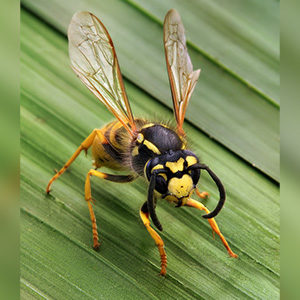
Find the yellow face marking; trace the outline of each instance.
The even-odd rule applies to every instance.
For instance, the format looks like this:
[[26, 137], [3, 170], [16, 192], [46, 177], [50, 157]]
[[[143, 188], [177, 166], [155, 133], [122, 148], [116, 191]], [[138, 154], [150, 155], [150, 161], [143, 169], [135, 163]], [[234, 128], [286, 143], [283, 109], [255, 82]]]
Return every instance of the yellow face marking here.
[[156, 166], [152, 168], [151, 173], [155, 170], [159, 169], [163, 169], [165, 167], [161, 164], [160, 164], [156, 165]]
[[182, 157], [180, 158], [175, 162], [168, 162], [164, 165], [170, 169], [172, 173], [175, 173], [179, 171], [183, 171], [184, 167], [184, 161], [185, 161]]
[[143, 129], [151, 127], [155, 125], [154, 123], [150, 123], [145, 125], [141, 128]]
[[197, 161], [196, 157], [192, 156], [187, 156], [186, 159], [188, 167], [197, 163]]
[[138, 143], [142, 143], [144, 139], [144, 137], [142, 133], [139, 133], [137, 137], [137, 141]]
[[168, 189], [171, 194], [177, 198], [188, 197], [194, 188], [193, 182], [191, 176], [190, 176], [186, 174], [179, 178], [175, 177], [171, 178], [168, 185]]
[[153, 152], [157, 154], [161, 154], [159, 150], [154, 144], [147, 140], [144, 140], [143, 144], [150, 150]]
[[132, 151], [132, 156], [137, 156], [139, 154], [138, 150], [138, 146], [135, 146]]

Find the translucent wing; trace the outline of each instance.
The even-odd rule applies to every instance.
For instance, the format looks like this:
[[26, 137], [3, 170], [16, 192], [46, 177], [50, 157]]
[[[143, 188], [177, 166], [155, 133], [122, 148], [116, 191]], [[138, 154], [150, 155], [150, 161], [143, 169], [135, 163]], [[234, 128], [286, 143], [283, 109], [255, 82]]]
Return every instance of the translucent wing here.
[[109, 34], [104, 26], [98, 18], [89, 12], [78, 12], [73, 16], [68, 29], [69, 48], [69, 52], [72, 68], [81, 80], [96, 96], [115, 116], [132, 135], [135, 129], [134, 120], [125, 90], [114, 46]]
[[186, 45], [186, 40], [184, 32], [184, 28], [179, 14], [172, 8], [167, 14], [164, 21], [164, 42], [166, 61], [172, 95], [174, 111], [178, 130], [180, 134], [185, 135], [182, 127], [184, 120], [186, 110], [188, 103], [200, 74], [200, 69], [193, 71], [193, 66], [189, 57]]

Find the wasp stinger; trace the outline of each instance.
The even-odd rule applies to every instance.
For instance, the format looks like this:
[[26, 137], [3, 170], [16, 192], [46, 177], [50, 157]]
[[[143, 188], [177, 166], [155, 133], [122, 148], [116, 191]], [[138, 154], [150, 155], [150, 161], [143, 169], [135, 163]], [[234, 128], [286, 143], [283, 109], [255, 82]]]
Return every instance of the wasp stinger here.
[[[162, 122], [152, 122], [139, 118], [134, 118], [130, 106], [125, 90], [114, 46], [109, 34], [104, 26], [98, 18], [89, 12], [78, 12], [73, 16], [68, 29], [69, 51], [72, 67], [74, 71], [80, 79], [90, 90], [108, 109], [117, 119], [101, 129], [94, 129], [91, 134], [87, 137], [63, 167], [49, 182], [47, 188], [49, 194], [51, 184], [64, 172], [83, 150], [87, 151], [91, 147], [96, 169], [92, 169], [87, 173], [85, 184], [85, 197], [89, 210], [92, 223], [93, 245], [96, 250], [99, 246], [96, 219], [93, 211], [90, 178], [94, 176], [107, 180], [117, 182], [130, 182], [138, 176], [144, 177], [149, 184], [147, 201], [143, 204], [140, 210], [140, 216], [146, 228], [157, 245], [161, 260], [161, 275], [166, 275], [167, 260], [163, 241], [156, 231], [150, 226], [150, 217], [158, 230], [163, 230], [155, 211], [156, 199], [161, 198], [180, 206], [194, 207], [207, 213], [202, 216], [207, 219], [214, 232], [219, 235], [230, 256], [237, 257], [232, 251], [218, 227], [214, 219], [224, 205], [225, 199], [225, 191], [221, 182], [207, 165], [200, 163], [196, 155], [187, 148], [183, 126], [184, 118], [188, 103], [200, 74], [200, 70], [193, 71], [193, 67], [187, 50], [183, 24], [178, 13], [173, 9], [167, 13], [164, 22], [164, 42], [166, 62], [172, 95], [174, 111], [177, 126], [173, 129]], [[201, 198], [208, 196], [206, 192], [200, 193], [196, 186], [199, 180], [201, 170], [206, 170], [218, 187], [220, 198], [217, 207], [211, 212], [201, 203], [190, 198], [194, 192]], [[129, 175], [113, 175], [101, 172], [97, 168], [106, 167], [116, 170], [128, 170]]]

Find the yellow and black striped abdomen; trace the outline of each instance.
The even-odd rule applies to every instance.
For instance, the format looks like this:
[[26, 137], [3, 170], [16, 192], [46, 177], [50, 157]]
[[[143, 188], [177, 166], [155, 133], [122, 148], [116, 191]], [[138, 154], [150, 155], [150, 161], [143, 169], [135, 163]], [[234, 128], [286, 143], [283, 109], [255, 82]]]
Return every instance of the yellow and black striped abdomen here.
[[[127, 132], [120, 121], [116, 120], [109, 123], [105, 126], [97, 131], [98, 133], [93, 143], [92, 148], [92, 152], [94, 160], [94, 165], [98, 168], [104, 166], [112, 169], [121, 170], [131, 169], [130, 158], [130, 147], [133, 141], [133, 137]], [[134, 119], [138, 129], [140, 128], [148, 122], [141, 119]]]
[[157, 123], [147, 123], [140, 129], [136, 139], [131, 146], [131, 165], [135, 172], [143, 176], [144, 171], [144, 167], [148, 160], [154, 157], [165, 153], [169, 151], [175, 151], [185, 149], [185, 143], [179, 136], [175, 131], [165, 125]]
[[128, 169], [127, 165], [124, 164], [124, 159], [128, 150], [128, 148], [131, 142], [131, 137], [119, 121], [113, 121], [98, 131], [98, 134], [94, 140], [92, 147], [92, 152], [94, 160], [94, 165], [98, 168], [102, 166], [117, 170]]

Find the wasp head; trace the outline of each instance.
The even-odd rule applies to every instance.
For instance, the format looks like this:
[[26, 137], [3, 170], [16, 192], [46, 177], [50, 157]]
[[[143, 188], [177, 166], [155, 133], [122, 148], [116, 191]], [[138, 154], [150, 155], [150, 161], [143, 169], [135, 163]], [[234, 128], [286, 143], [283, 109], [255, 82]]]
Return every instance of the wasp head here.
[[169, 151], [161, 155], [155, 157], [147, 162], [144, 170], [146, 178], [149, 180], [148, 201], [148, 210], [154, 223], [158, 229], [162, 230], [162, 228], [155, 213], [154, 194], [154, 190], [160, 194], [163, 199], [176, 203], [178, 207], [185, 205], [187, 201], [195, 189], [200, 177], [200, 170], [205, 169], [218, 186], [220, 197], [218, 204], [214, 211], [202, 217], [207, 218], [211, 218], [216, 216], [224, 205], [225, 199], [225, 190], [219, 178], [205, 165], [199, 163], [199, 160], [195, 154], [188, 150], [179, 150], [175, 151], [169, 150]]
[[148, 162], [146, 166], [145, 171], [148, 180], [150, 181], [151, 176], [155, 175], [155, 190], [163, 196], [161, 197], [169, 201], [177, 203], [178, 206], [181, 206], [184, 200], [188, 198], [193, 192], [200, 177], [200, 169], [194, 167], [199, 161], [196, 155], [190, 151], [186, 150], [171, 151], [171, 150], [164, 154], [156, 157]]

